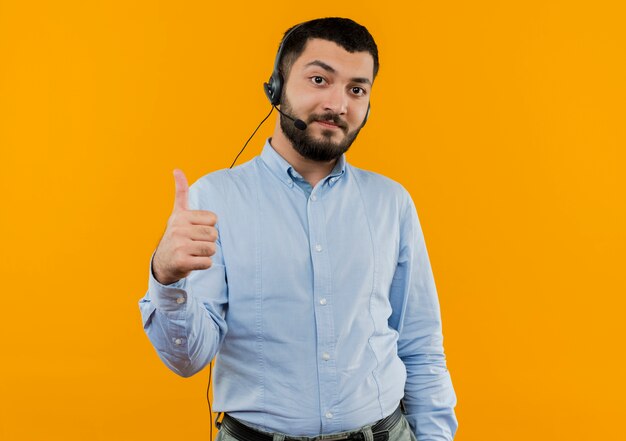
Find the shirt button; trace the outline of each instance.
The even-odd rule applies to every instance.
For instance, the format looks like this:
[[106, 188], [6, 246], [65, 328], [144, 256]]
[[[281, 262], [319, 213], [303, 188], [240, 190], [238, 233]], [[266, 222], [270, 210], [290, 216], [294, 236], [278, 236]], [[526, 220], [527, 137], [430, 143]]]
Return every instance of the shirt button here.
[[311, 195], [311, 199], [312, 201], [316, 201], [317, 200], [317, 196], [315, 195]]
[[329, 419], [332, 419], [333, 418], [333, 414], [330, 412], [326, 412], [325, 417]]
[[322, 354], [322, 359], [326, 361], [328, 361], [330, 359], [330, 355], [326, 352]]
[[181, 304], [185, 302], [185, 298], [181, 296], [176, 299], [176, 302], [179, 304]]
[[318, 244], [315, 246], [315, 250], [318, 252], [321, 252], [323, 248], [322, 247], [320, 244]]
[[174, 341], [175, 344], [177, 345], [181, 345], [183, 341], [181, 338], [176, 338]]
[[326, 305], [327, 304], [327, 300], [324, 298], [322, 298], [319, 303], [322, 305]]

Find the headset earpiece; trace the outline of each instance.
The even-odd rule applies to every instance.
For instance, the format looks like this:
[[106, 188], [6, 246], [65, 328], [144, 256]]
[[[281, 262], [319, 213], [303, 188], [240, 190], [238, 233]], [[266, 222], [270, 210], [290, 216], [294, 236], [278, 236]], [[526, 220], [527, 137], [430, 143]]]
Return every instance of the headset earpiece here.
[[275, 68], [273, 73], [268, 82], [264, 83], [264, 90], [265, 94], [270, 102], [274, 106], [280, 104], [280, 100], [282, 93], [282, 87], [283, 83], [282, 76], [279, 71]]

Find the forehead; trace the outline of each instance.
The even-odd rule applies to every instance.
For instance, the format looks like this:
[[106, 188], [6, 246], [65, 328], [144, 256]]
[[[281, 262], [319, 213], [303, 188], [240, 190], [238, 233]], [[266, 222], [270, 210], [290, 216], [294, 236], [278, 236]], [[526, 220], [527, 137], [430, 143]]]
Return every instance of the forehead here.
[[334, 69], [338, 75], [349, 77], [358, 77], [367, 78], [373, 83], [373, 77], [374, 61], [372, 55], [368, 52], [357, 52], [351, 53], [332, 41], [314, 38], [308, 40], [302, 53], [295, 61], [291, 70], [301, 70], [313, 68], [315, 65], [310, 64], [315, 61], [320, 61]]

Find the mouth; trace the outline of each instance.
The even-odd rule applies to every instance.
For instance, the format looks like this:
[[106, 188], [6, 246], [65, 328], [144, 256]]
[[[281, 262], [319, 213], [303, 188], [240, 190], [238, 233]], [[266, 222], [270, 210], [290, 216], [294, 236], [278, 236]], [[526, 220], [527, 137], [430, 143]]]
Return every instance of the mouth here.
[[317, 120], [314, 122], [325, 128], [332, 129], [341, 129], [343, 128], [339, 125], [334, 123], [334, 122], [327, 120]]

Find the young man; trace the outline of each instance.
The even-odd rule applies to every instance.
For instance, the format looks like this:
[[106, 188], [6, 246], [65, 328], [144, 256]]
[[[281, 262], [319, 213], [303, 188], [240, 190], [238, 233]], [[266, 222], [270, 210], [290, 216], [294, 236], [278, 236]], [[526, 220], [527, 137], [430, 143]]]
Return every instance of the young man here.
[[424, 240], [412, 200], [404, 188], [386, 177], [350, 166], [343, 157], [367, 119], [370, 93], [378, 68], [378, 51], [367, 29], [348, 19], [326, 18], [299, 24], [285, 34], [278, 53], [275, 71], [265, 88], [271, 102], [282, 107], [273, 135], [266, 143], [260, 156], [236, 168], [207, 174], [188, 189], [183, 173], [175, 170], [176, 190], [175, 207], [152, 260], [148, 294], [140, 301], [144, 329], [164, 362], [177, 374], [190, 377], [215, 357], [214, 409], [225, 414], [219, 438], [226, 441], [268, 440], [335, 435], [332, 439], [395, 440], [452, 440], [457, 426], [454, 410], [456, 398], [445, 362], [438, 300]]

